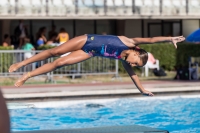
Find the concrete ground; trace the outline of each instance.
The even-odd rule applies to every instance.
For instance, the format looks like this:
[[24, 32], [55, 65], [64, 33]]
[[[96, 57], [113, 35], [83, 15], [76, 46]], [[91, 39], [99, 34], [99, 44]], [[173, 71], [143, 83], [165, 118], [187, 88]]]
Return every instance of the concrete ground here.
[[[126, 96], [142, 96], [138, 89], [135, 86], [133, 82], [129, 81], [119, 82], [121, 81], [114, 81], [116, 82], [98, 83], [90, 83], [68, 84], [60, 84], [54, 85], [56, 84], [42, 85], [25, 85], [19, 88], [17, 88], [13, 86], [3, 86], [1, 87], [4, 94], [4, 96], [8, 101], [25, 100], [39, 100], [50, 99], [71, 98], [69, 99], [78, 98], [99, 97], [105, 97]], [[145, 89], [146, 89], [153, 92], [156, 96], [170, 95], [191, 94], [200, 95], [200, 82], [198, 81], [185, 81], [165, 80], [143, 80], [145, 81], [141, 81], [141, 82]]]

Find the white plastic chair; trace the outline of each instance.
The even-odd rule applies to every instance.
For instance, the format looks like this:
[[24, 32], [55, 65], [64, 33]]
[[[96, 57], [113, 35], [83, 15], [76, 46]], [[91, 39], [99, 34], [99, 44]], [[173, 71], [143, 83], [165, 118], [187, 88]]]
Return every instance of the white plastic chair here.
[[95, 14], [93, 2], [93, 0], [79, 0], [78, 3], [78, 7], [79, 11], [78, 14], [81, 15], [91, 15]]
[[74, 0], [64, 0], [63, 3], [65, 5], [66, 9], [66, 15], [69, 16], [74, 16], [75, 14], [75, 4]]
[[3, 15], [7, 15], [8, 13], [8, 7], [7, 9], [8, 5], [8, 1], [6, 0], [0, 0], [0, 14]]
[[154, 16], [155, 15], [160, 15], [160, 1], [158, 0], [153, 0], [152, 3], [153, 3], [152, 8]]
[[132, 15], [133, 14], [132, 9], [132, 3], [133, 5], [132, 0], [124, 0], [124, 4], [125, 8], [124, 6], [126, 15]]
[[45, 13], [46, 9], [45, 5], [46, 5], [44, 0], [32, 0], [32, 15], [43, 15], [47, 14]]
[[116, 10], [114, 2], [114, 0], [107, 0], [107, 4], [106, 2], [107, 8], [107, 15], [116, 15]]
[[29, 0], [19, 0], [18, 3], [19, 7], [18, 5], [18, 14], [21, 15], [32, 15], [32, 10], [31, 1]]
[[124, 15], [125, 11], [125, 6], [123, 2], [123, 0], [115, 0], [115, 4], [114, 2], [115, 6], [117, 15]]
[[[153, 59], [155, 60], [155, 64], [154, 65], [151, 61], [147, 61], [146, 65], [142, 67], [145, 69], [145, 77], [148, 77], [149, 73], [149, 69], [155, 69], [155, 67], [158, 71], [160, 69], [159, 64], [159, 60], [157, 59]], [[150, 54], [152, 53], [148, 53], [149, 58], [155, 58], [150, 56], [154, 56]], [[142, 75], [144, 75], [143, 72]], [[148, 58], [148, 60], [149, 60], [149, 59]]]
[[11, 15], [15, 15], [15, 0], [10, 0], [9, 5], [9, 14]]
[[163, 9], [162, 14], [165, 15], [172, 15], [173, 11], [174, 6], [173, 8], [172, 3], [172, 1], [170, 0], [164, 0], [163, 3], [162, 7], [163, 5]]
[[136, 9], [136, 14], [139, 14], [140, 15], [142, 11], [141, 12], [143, 5], [143, 1], [141, 0], [135, 0], [135, 9], [136, 7], [135, 11]]
[[145, 70], [145, 77], [148, 77], [149, 75], [149, 69], [155, 69], [155, 67], [158, 71], [160, 69], [159, 64], [159, 60], [156, 59], [156, 64], [153, 64], [149, 65], [147, 61], [147, 64], [144, 66]]
[[31, 1], [32, 7], [32, 11], [33, 15], [36, 14], [38, 14], [39, 11], [38, 6], [39, 8], [41, 4], [40, 0], [33, 0]]
[[174, 7], [173, 13], [175, 14], [184, 15], [186, 14], [186, 1], [184, 0], [173, 0], [172, 3]]
[[190, 0], [189, 3], [189, 14], [192, 15], [198, 15], [200, 13], [199, 8], [200, 10], [200, 0]]
[[65, 15], [66, 11], [66, 8], [64, 4], [63, 5], [63, 0], [50, 0], [49, 3], [49, 15], [55, 15], [60, 16]]
[[95, 5], [96, 9], [97, 16], [98, 15], [104, 15], [105, 14], [104, 11], [104, 1], [102, 0], [94, 0]]
[[143, 0], [143, 6], [141, 6], [141, 14], [144, 15], [151, 15], [152, 13], [152, 0]]

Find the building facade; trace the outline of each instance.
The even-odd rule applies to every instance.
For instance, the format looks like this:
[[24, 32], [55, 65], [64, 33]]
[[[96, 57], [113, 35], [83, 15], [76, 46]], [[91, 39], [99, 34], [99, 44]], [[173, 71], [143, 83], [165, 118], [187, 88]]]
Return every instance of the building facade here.
[[2, 30], [0, 32], [0, 42], [2, 42], [2, 38], [4, 34], [12, 35], [14, 32], [14, 30], [19, 23], [19, 19], [23, 19], [28, 28], [29, 34], [34, 37], [37, 32], [39, 28], [45, 26], [47, 29], [47, 31], [51, 30], [51, 26], [55, 24], [57, 32], [63, 26], [69, 34], [71, 39], [72, 38], [79, 35], [86, 34], [103, 34], [124, 35], [130, 37], [142, 37], [165, 36], [175, 36], [182, 35], [187, 36], [193, 31], [200, 27], [200, 0], [2, 0], [0, 3], [0, 26]]

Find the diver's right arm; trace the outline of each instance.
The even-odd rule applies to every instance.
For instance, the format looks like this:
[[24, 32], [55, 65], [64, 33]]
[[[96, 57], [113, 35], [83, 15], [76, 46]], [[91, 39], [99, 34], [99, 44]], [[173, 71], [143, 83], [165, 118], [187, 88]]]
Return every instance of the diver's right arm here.
[[129, 75], [136, 86], [140, 92], [144, 95], [149, 96], [153, 96], [154, 94], [149, 91], [144, 89], [144, 88], [140, 82], [139, 78], [138, 77], [134, 72], [132, 68], [126, 61], [122, 61], [123, 66]]

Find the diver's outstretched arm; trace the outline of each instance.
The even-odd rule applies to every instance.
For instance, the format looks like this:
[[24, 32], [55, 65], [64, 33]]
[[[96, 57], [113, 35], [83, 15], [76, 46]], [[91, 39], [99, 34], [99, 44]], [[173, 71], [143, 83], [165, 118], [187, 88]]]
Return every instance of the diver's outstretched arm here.
[[140, 82], [139, 78], [138, 77], [134, 72], [132, 68], [126, 61], [122, 61], [123, 66], [131, 78], [134, 83], [138, 89], [143, 95], [151, 96], [155, 95], [154, 94], [147, 90], [145, 90]]
[[3, 95], [1, 91], [1, 88], [0, 90], [0, 133], [10, 133], [10, 120], [8, 111], [5, 100], [4, 99]]
[[136, 46], [140, 44], [147, 44], [161, 42], [172, 42], [174, 45], [176, 49], [177, 47], [176, 43], [184, 41], [186, 39], [182, 36], [178, 36], [176, 37], [159, 37], [145, 38], [133, 38], [131, 39], [135, 42], [133, 42]]

